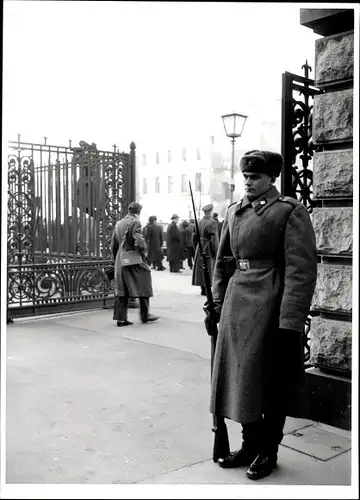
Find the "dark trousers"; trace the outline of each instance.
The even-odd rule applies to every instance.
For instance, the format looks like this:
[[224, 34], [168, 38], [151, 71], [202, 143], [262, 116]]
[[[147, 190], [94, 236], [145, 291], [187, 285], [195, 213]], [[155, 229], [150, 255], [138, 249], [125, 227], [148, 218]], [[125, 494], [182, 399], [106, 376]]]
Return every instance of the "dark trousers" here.
[[160, 270], [164, 268], [163, 264], [162, 263], [162, 259], [158, 259], [160, 260], [155, 261], [155, 263], [154, 263], [156, 267], [157, 270]]
[[164, 267], [162, 263], [162, 259], [160, 259], [156, 261], [148, 261], [148, 265], [154, 269], [160, 270], [165, 268]]
[[[125, 321], [129, 318], [127, 316], [128, 314], [128, 308], [129, 296], [125, 296], [119, 297], [119, 295], [116, 299], [114, 307], [114, 312], [113, 319], [117, 321]], [[149, 297], [139, 297], [140, 311], [140, 317], [142, 322], [146, 322], [148, 318], [149, 314]]]
[[180, 261], [169, 261], [169, 264], [170, 272], [179, 272], [180, 268]]
[[283, 433], [286, 417], [283, 413], [277, 412], [269, 412], [264, 414], [262, 418], [254, 422], [246, 424], [242, 424], [243, 430], [243, 444], [245, 447], [259, 451], [276, 455], [278, 451], [278, 446], [281, 442], [283, 438]]
[[188, 247], [187, 252], [187, 260], [189, 268], [192, 269], [193, 265], [193, 260], [195, 252], [193, 247]]

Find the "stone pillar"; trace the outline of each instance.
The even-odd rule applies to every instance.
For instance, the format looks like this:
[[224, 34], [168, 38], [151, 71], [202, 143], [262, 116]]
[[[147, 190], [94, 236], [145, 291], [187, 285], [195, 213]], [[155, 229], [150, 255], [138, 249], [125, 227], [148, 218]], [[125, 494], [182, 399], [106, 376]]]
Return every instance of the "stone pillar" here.
[[316, 203], [312, 218], [316, 236], [318, 254], [321, 260], [318, 267], [318, 278], [311, 309], [319, 314], [311, 322], [310, 348], [311, 352], [310, 363], [314, 366], [307, 371], [310, 399], [310, 418], [350, 430], [351, 405], [352, 285], [352, 262], [353, 240], [352, 232], [353, 170], [353, 117], [354, 13], [353, 9], [301, 9], [300, 23], [313, 29], [315, 33], [324, 36], [315, 41], [315, 86], [324, 92], [314, 97], [314, 104], [312, 138], [318, 149], [314, 154], [313, 170], [314, 174], [313, 198]]

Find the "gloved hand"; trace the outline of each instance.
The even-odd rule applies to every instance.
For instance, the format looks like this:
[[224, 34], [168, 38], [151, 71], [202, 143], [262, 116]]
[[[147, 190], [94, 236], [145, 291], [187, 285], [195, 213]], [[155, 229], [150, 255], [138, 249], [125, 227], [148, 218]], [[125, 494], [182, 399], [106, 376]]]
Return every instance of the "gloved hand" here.
[[217, 322], [214, 323], [210, 316], [206, 316], [204, 320], [205, 327], [207, 332], [210, 336], [214, 334], [216, 330], [215, 330], [217, 323]]
[[301, 332], [293, 330], [279, 328], [275, 335], [275, 341], [276, 347], [283, 355], [290, 354], [294, 355], [303, 349], [303, 335]]
[[304, 412], [306, 407], [305, 392], [306, 382], [304, 366], [303, 336], [302, 332], [288, 329], [284, 329], [278, 328], [269, 338], [270, 341], [267, 359], [267, 376], [265, 382], [267, 386], [266, 393], [272, 407], [284, 410], [294, 408], [297, 413], [300, 406]]
[[209, 306], [208, 302], [206, 302], [203, 308], [206, 314], [206, 316], [204, 320], [206, 330], [209, 335], [213, 335], [215, 327], [220, 320], [221, 306], [219, 306], [215, 305], [215, 312], [212, 318], [210, 316], [209, 310]]

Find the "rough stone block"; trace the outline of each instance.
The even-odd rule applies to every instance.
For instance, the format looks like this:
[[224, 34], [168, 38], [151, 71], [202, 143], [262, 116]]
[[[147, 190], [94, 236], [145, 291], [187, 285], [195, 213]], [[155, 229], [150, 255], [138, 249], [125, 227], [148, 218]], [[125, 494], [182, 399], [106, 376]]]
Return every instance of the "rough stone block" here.
[[321, 85], [342, 80], [352, 79], [354, 76], [354, 32], [322, 38], [315, 41], [315, 85], [321, 87]]
[[353, 224], [352, 212], [352, 208], [315, 208], [312, 214], [312, 221], [315, 232], [317, 244], [317, 250], [322, 253], [333, 254], [347, 254], [352, 253], [353, 245], [353, 232], [352, 228]]
[[334, 312], [352, 312], [352, 266], [338, 265], [318, 264], [318, 273], [316, 286], [312, 302], [312, 308], [315, 310], [328, 310]]
[[315, 144], [338, 142], [352, 141], [353, 135], [353, 89], [331, 92], [315, 96], [314, 101], [313, 139]]
[[316, 317], [311, 320], [310, 341], [310, 363], [315, 366], [326, 369], [346, 373], [351, 373], [352, 351], [352, 324], [349, 322], [325, 319], [320, 317]]
[[338, 150], [319, 152], [315, 152], [314, 157], [313, 169], [314, 173], [313, 190], [314, 198], [339, 197], [352, 197], [353, 193], [353, 149], [347, 149], [345, 150]]

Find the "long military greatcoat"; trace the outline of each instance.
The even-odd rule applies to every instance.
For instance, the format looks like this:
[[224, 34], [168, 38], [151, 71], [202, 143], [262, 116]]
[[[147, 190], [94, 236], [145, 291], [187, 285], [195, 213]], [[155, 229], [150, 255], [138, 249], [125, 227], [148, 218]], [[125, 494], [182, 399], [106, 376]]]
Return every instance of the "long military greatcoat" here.
[[[216, 221], [209, 215], [205, 215], [198, 223], [202, 246], [203, 250], [208, 257], [208, 265], [210, 276], [210, 280], [212, 279], [216, 256], [219, 244], [218, 225]], [[198, 243], [198, 238], [196, 232], [196, 228], [194, 225], [193, 241], [195, 249], [195, 254], [193, 271], [192, 276], [192, 285], [197, 286], [204, 286], [205, 284], [203, 276], [202, 264], [200, 250]]]
[[175, 222], [171, 222], [167, 229], [166, 235], [167, 253], [167, 261], [172, 262], [176, 262], [180, 263], [182, 256], [181, 245], [181, 241], [180, 230]]
[[144, 255], [146, 245], [144, 237], [142, 233], [141, 224], [137, 216], [128, 213], [123, 219], [117, 222], [113, 233], [111, 245], [115, 261], [115, 291], [117, 296], [128, 296], [132, 298], [143, 297], [153, 297], [151, 274], [150, 268], [144, 263], [128, 266], [121, 266], [120, 261], [120, 246], [126, 233], [124, 248], [127, 250], [135, 250]]
[[181, 259], [182, 261], [186, 259], [186, 224], [182, 223], [179, 228], [180, 232], [180, 237], [181, 255]]
[[[264, 411], [282, 408], [286, 415], [306, 416], [305, 394], [306, 390], [301, 335], [310, 307], [317, 277], [317, 257], [314, 231], [307, 209], [295, 199], [281, 196], [276, 188], [272, 188], [252, 203], [245, 196], [242, 201], [229, 207], [223, 225], [213, 278], [213, 294], [215, 303], [221, 313], [213, 368], [210, 411], [241, 423], [249, 423], [260, 418]], [[251, 268], [244, 270], [236, 269], [231, 277], [223, 259], [230, 256], [249, 260]], [[290, 344], [296, 345], [295, 337], [300, 339], [300, 344], [290, 353], [284, 353], [278, 339], [279, 328], [287, 330], [284, 334], [292, 336]]]
[[145, 234], [145, 239], [147, 247], [148, 255], [148, 262], [157, 262], [161, 261], [163, 257], [162, 254], [162, 246], [163, 242], [162, 233], [158, 228], [158, 226], [153, 222], [149, 222], [146, 227]]

